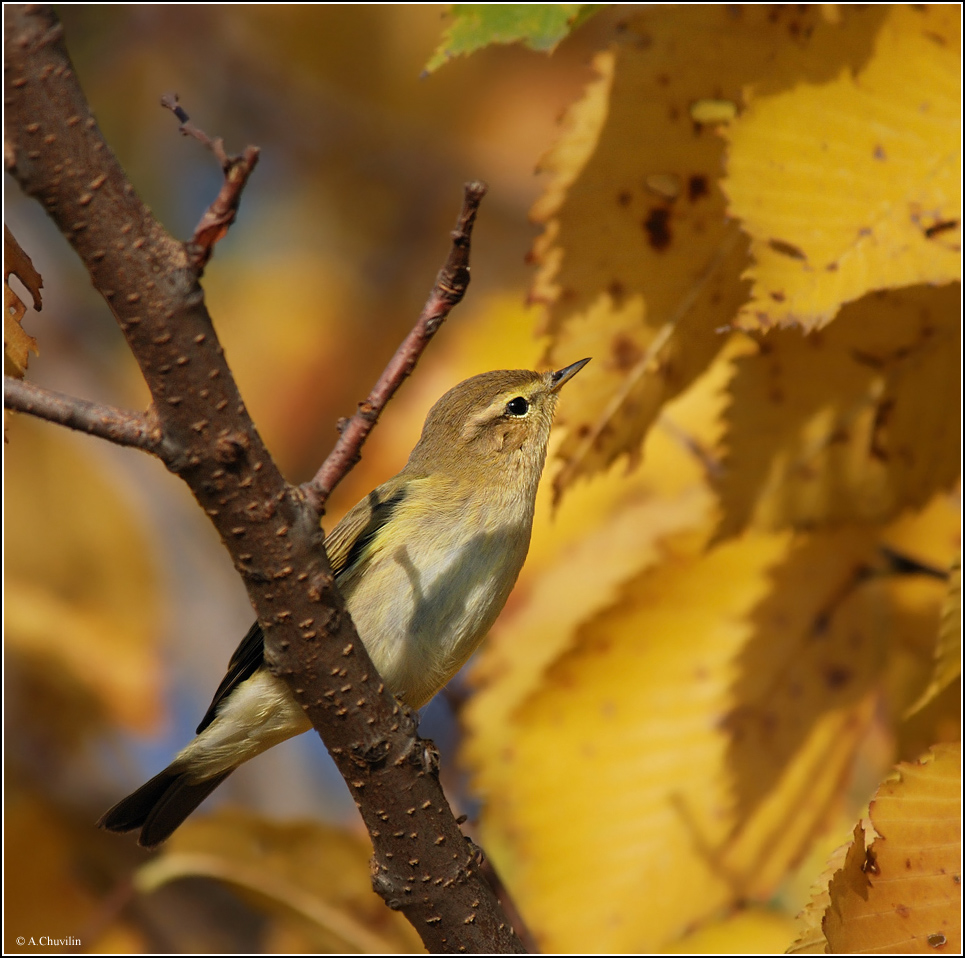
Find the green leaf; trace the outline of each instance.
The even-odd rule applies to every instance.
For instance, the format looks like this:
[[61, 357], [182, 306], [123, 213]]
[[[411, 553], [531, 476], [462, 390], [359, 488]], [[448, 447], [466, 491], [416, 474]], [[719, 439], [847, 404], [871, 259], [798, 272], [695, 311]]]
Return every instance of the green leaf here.
[[469, 54], [490, 44], [522, 42], [531, 49], [549, 52], [577, 26], [584, 22], [603, 4], [454, 4], [451, 11], [452, 24], [445, 34], [441, 43], [427, 64], [425, 72], [430, 74], [452, 57]]

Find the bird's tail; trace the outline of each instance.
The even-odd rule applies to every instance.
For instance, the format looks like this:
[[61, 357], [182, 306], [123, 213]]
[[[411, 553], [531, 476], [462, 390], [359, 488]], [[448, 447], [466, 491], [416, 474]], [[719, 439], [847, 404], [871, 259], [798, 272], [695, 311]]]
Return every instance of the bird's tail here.
[[175, 762], [107, 811], [97, 823], [99, 827], [116, 832], [127, 832], [140, 829], [138, 843], [145, 848], [153, 848], [168, 838], [173, 832], [230, 773], [230, 769], [200, 782], [191, 780], [187, 772]]

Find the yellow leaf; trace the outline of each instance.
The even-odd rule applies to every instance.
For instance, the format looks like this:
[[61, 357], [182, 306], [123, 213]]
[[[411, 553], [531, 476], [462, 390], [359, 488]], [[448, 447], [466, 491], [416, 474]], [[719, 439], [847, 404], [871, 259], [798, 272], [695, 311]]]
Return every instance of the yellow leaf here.
[[[597, 951], [640, 950], [678, 935], [693, 917], [695, 900], [705, 902], [708, 915], [727, 899], [727, 877], [716, 875], [696, 846], [693, 835], [727, 803], [724, 793], [708, 791], [705, 770], [721, 762], [722, 737], [713, 731], [713, 716], [724, 709], [730, 657], [746, 635], [739, 611], [750, 608], [766, 588], [758, 569], [780, 556], [782, 542], [761, 540], [743, 549], [724, 550], [703, 561], [696, 558], [701, 544], [691, 538], [664, 545], [668, 557], [662, 565], [627, 582], [616, 605], [581, 629], [576, 648], [555, 664], [540, 689], [517, 714], [508, 743], [492, 761], [501, 764], [510, 786], [489, 796], [484, 821], [486, 842], [492, 830], [508, 832], [517, 856], [511, 888], [546, 951], [581, 951], [593, 941]], [[579, 883], [562, 880], [557, 862], [566, 860], [575, 874], [592, 875], [593, 896]], [[694, 806], [685, 816], [678, 807], [683, 801]]]
[[748, 293], [741, 276], [747, 263], [746, 244], [728, 218], [717, 177], [723, 161], [724, 142], [692, 114], [716, 103], [713, 119], [740, 109], [748, 83], [783, 89], [803, 79], [824, 80], [862, 60], [882, 13], [850, 11], [839, 26], [830, 24], [815, 10], [690, 5], [634, 8], [615, 37], [614, 52], [595, 59], [598, 76], [571, 114], [569, 125], [544, 165], [554, 177], [532, 215], [546, 227], [533, 252], [541, 268], [532, 298], [547, 305], [546, 328], [554, 339], [549, 354], [554, 365], [571, 355], [592, 355], [595, 362], [571, 385], [570, 405], [560, 419], [569, 428], [558, 454], [565, 466], [556, 478], [557, 497], [578, 478], [600, 472], [624, 455], [634, 462], [644, 437], [664, 403], [685, 389], [708, 365], [727, 339], [723, 333]]
[[[733, 777], [736, 818], [742, 822], [763, 807], [790, 766], [799, 759], [821, 721], [830, 721], [841, 741], [853, 740], [857, 724], [853, 712], [862, 712], [879, 673], [888, 604], [878, 585], [867, 578], [877, 555], [875, 529], [852, 527], [832, 533], [815, 534], [796, 540], [782, 563], [770, 571], [771, 589], [750, 615], [753, 632], [735, 660], [736, 674], [733, 685], [734, 708], [721, 719], [728, 738], [727, 771]], [[799, 809], [783, 830], [791, 833], [808, 815]], [[801, 784], [813, 793], [808, 804], [815, 804], [814, 791], [821, 789], [816, 777]], [[786, 805], [779, 814], [788, 816]]]
[[738, 320], [746, 329], [796, 323], [810, 330], [829, 323], [841, 306], [873, 290], [925, 283], [945, 283], [960, 279], [961, 144], [960, 139], [961, 66], [960, 57], [961, 10], [958, 5], [890, 5], [870, 58], [856, 74], [844, 69], [834, 81], [818, 85], [803, 83], [788, 92], [753, 98], [744, 114], [726, 129], [730, 143], [725, 184], [730, 210], [751, 237], [753, 298], [741, 311]]
[[961, 562], [960, 556], [950, 571], [947, 592], [942, 611], [935, 652], [934, 672], [928, 686], [919, 698], [909, 710], [909, 714], [917, 712], [930, 702], [944, 689], [961, 675]]
[[830, 886], [831, 903], [825, 915], [824, 930], [831, 952], [870, 953], [888, 952], [961, 954], [961, 750], [958, 744], [936, 745], [919, 763], [899, 765], [897, 779], [883, 783], [872, 803], [869, 816], [879, 836], [866, 848], [860, 824], [843, 868], [835, 875]]
[[706, 525], [712, 500], [706, 489], [692, 487], [671, 498], [649, 498], [639, 502], [616, 502], [612, 514], [586, 531], [582, 539], [568, 545], [554, 561], [522, 585], [523, 595], [518, 596], [493, 630], [472, 673], [473, 684], [483, 687], [467, 702], [462, 717], [470, 733], [465, 743], [462, 760], [484, 772], [478, 783], [488, 794], [502, 792], [497, 780], [509, 767], [486, 761], [489, 755], [498, 754], [513, 735], [512, 716], [529, 697], [540, 694], [548, 667], [571, 647], [578, 627], [615, 601], [621, 583], [658, 563], [663, 557], [662, 540], [669, 534]]
[[762, 907], [744, 907], [721, 919], [710, 923], [685, 936], [678, 942], [664, 949], [664, 953], [696, 955], [700, 954], [745, 955], [777, 953], [784, 947], [793, 933], [794, 926], [792, 918], [776, 910]]
[[165, 843], [162, 853], [137, 872], [136, 887], [146, 894], [173, 880], [202, 876], [228, 883], [285, 924], [295, 919], [298, 927], [311, 926], [311, 950], [317, 952], [405, 953], [420, 950], [420, 940], [410, 925], [398, 915], [386, 909], [380, 899], [372, 893], [369, 863], [370, 843], [339, 829], [317, 823], [273, 824], [247, 812], [234, 810], [190, 819]]
[[950, 488], [960, 473], [960, 319], [958, 287], [916, 288], [869, 295], [845, 308], [836, 322], [822, 333], [805, 336], [798, 330], [775, 330], [759, 341], [759, 353], [736, 359], [726, 437], [727, 457], [718, 486], [724, 511], [718, 538], [734, 535], [751, 523], [762, 528], [805, 527], [853, 520], [882, 521], [907, 508], [923, 506], [937, 490]]
[[[514, 699], [508, 716], [493, 684], [470, 707], [470, 727], [480, 739], [468, 753], [485, 799], [484, 840], [547, 951], [648, 950], [665, 945], [725, 908], [749, 899], [767, 900], [840, 799], [854, 753], [872, 718], [880, 655], [875, 636], [877, 597], [865, 591], [859, 571], [875, 550], [871, 532], [854, 530], [792, 543], [787, 536], [749, 536], [704, 555], [706, 531], [668, 537], [660, 545], [661, 561], [625, 580], [609, 608], [594, 614], [592, 603], [581, 607], [586, 618], [567, 647], [554, 636], [573, 627], [566, 619], [580, 603], [558, 590], [561, 622], [553, 619], [549, 601], [541, 600], [556, 656]], [[533, 614], [517, 634], [517, 648], [541, 641], [539, 616]], [[501, 742], [480, 729], [490, 716], [502, 730]], [[562, 859], [583, 879], [575, 883], [558, 869]]]

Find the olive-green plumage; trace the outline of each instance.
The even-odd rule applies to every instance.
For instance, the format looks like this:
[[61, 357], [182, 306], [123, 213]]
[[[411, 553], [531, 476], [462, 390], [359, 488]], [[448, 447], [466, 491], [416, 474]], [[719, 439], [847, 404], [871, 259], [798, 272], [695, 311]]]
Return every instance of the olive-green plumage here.
[[[528, 550], [537, 488], [545, 460], [547, 443], [560, 389], [589, 360], [583, 360], [557, 372], [502, 370], [481, 374], [455, 386], [430, 409], [421, 437], [401, 472], [369, 494], [346, 514], [324, 542], [338, 586], [370, 657], [390, 690], [412, 708], [421, 707], [457, 672], [485, 636], [510, 595]], [[270, 747], [312, 727], [283, 680], [274, 677], [263, 664], [263, 633], [256, 622], [238, 647], [194, 739], [165, 770], [107, 812], [98, 824], [114, 832], [141, 829], [139, 843], [150, 848], [164, 840], [234, 768]]]

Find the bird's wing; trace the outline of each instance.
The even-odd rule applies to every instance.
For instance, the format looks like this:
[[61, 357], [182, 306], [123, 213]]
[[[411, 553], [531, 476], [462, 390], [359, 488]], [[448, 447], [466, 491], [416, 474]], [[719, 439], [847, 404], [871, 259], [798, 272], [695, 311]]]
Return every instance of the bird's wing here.
[[[347, 513], [325, 540], [325, 547], [336, 579], [359, 563], [379, 532], [405, 497], [407, 486], [405, 480], [397, 475], [372, 492]], [[248, 631], [232, 656], [226, 673], [196, 731], [198, 735], [214, 721], [221, 704], [237, 686], [252, 676], [264, 664], [264, 634], [257, 620]]]
[[395, 476], [374, 490], [347, 513], [325, 540], [325, 547], [336, 579], [356, 566], [366, 555], [367, 551], [379, 533], [405, 498], [409, 485], [406, 479], [401, 476]]
[[246, 634], [230, 659], [227, 671], [218, 688], [204, 716], [196, 730], [196, 734], [200, 734], [213, 721], [222, 702], [238, 685], [252, 676], [263, 665], [264, 637], [261, 627], [256, 620]]

